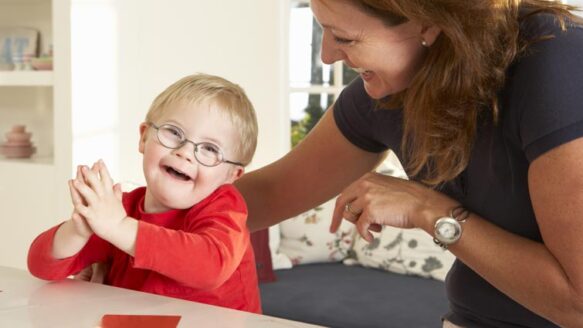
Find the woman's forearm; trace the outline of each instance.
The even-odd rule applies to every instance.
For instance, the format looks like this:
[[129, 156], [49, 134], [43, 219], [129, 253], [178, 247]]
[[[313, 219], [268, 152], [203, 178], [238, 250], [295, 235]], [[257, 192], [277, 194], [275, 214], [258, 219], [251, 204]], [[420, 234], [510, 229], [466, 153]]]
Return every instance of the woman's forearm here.
[[[471, 215], [463, 225], [463, 236], [457, 243], [450, 246], [449, 250], [453, 253], [463, 262], [487, 281], [512, 299], [534, 312], [561, 326], [570, 327], [583, 327], [583, 296], [578, 291], [561, 265], [544, 244], [533, 241], [508, 232], [494, 225], [475, 214]], [[428, 233], [433, 234], [431, 226], [423, 227]]]

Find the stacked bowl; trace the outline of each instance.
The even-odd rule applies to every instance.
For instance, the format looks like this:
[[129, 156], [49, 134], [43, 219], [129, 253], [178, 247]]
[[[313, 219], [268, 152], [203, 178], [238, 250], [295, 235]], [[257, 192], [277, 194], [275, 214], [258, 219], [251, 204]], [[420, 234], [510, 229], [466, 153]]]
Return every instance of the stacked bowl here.
[[9, 132], [5, 133], [6, 141], [0, 147], [0, 152], [7, 158], [30, 158], [36, 151], [36, 147], [34, 147], [31, 141], [32, 133], [26, 131], [26, 127], [23, 125], [14, 125]]

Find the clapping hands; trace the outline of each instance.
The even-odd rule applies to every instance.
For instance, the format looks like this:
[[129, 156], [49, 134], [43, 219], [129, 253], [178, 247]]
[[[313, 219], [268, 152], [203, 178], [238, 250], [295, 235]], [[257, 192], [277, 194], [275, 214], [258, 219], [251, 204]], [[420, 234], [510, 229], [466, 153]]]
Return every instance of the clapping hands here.
[[118, 226], [126, 216], [126, 213], [122, 203], [122, 192], [119, 184], [114, 184], [104, 163], [100, 160], [90, 168], [86, 166], [79, 166], [77, 172], [75, 179], [69, 181], [69, 187], [74, 210], [71, 218], [74, 224], [76, 232], [82, 236], [87, 237], [94, 233], [108, 241]]

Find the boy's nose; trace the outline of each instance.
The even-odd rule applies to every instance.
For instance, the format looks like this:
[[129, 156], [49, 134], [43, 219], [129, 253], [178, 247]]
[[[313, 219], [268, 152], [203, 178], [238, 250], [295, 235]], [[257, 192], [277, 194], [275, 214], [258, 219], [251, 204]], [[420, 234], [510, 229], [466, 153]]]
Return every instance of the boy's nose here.
[[195, 156], [195, 152], [196, 146], [190, 142], [185, 142], [183, 145], [178, 148], [175, 149], [174, 152], [176, 155], [187, 160], [192, 163], [196, 161]]

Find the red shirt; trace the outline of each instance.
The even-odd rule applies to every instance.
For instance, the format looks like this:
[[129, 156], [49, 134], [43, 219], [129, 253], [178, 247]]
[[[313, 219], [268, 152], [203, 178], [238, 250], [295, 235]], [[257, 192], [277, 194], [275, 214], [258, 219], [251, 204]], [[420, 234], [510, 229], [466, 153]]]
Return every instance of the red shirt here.
[[144, 213], [143, 208], [146, 188], [142, 187], [123, 195], [123, 204], [128, 215], [139, 221], [134, 258], [121, 251], [108, 242], [94, 234], [79, 253], [69, 258], [58, 260], [52, 257], [52, 247], [54, 235], [59, 226], [54, 227], [38, 236], [32, 243], [28, 256], [28, 266], [31, 273], [39, 278], [47, 280], [60, 280], [78, 272], [90, 264], [97, 262], [111, 262], [111, 268], [104, 283], [109, 285], [252, 312], [261, 313], [260, 301], [254, 256], [246, 223], [247, 209], [243, 198], [233, 185], [224, 185], [190, 209], [169, 211], [162, 213]]

